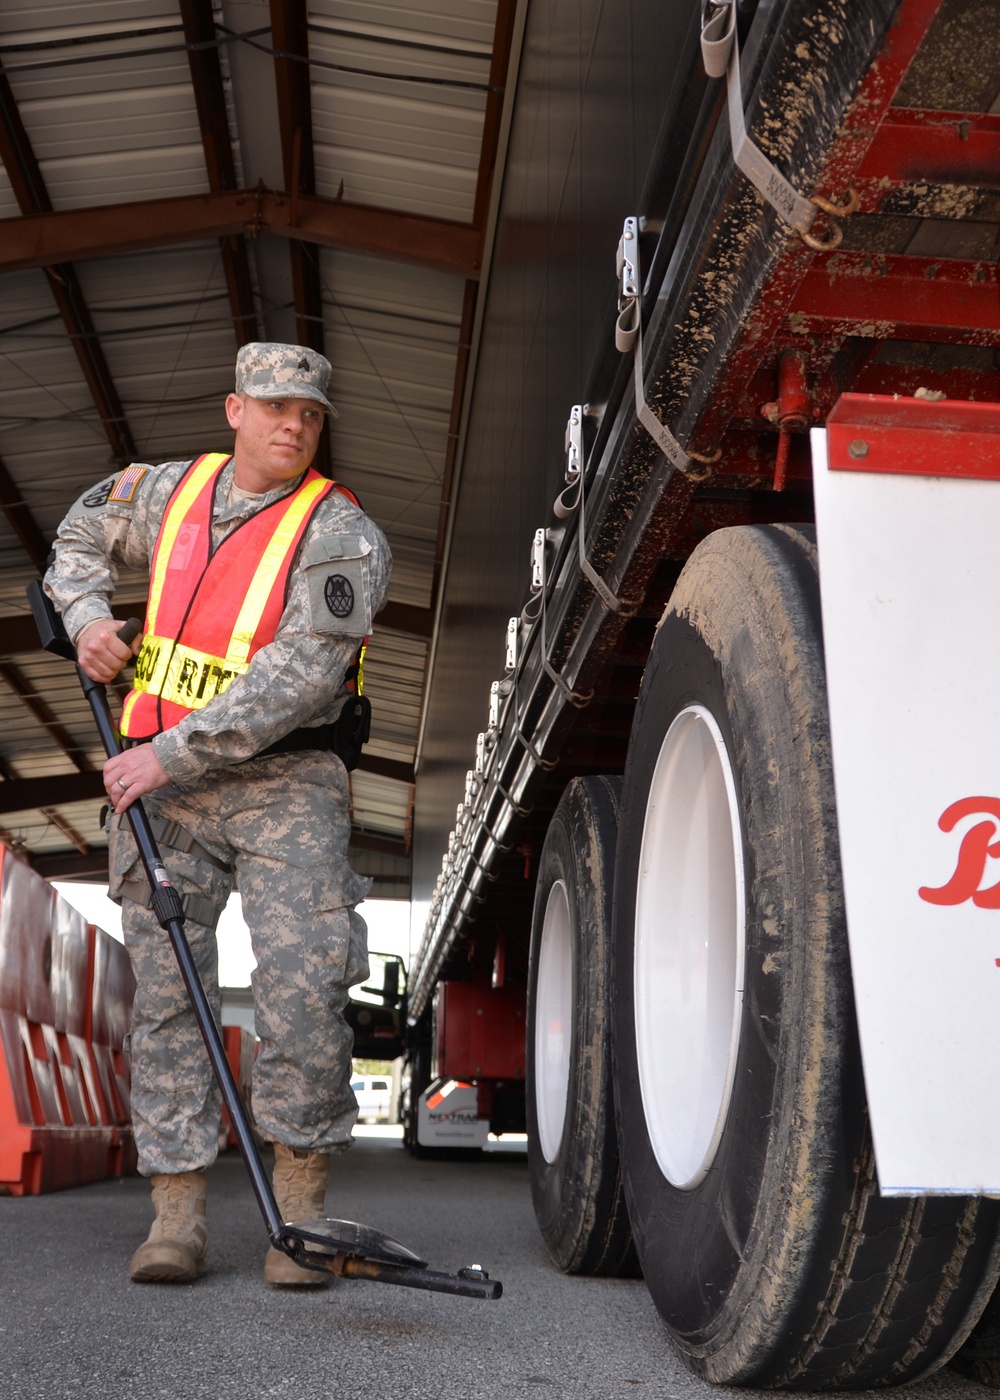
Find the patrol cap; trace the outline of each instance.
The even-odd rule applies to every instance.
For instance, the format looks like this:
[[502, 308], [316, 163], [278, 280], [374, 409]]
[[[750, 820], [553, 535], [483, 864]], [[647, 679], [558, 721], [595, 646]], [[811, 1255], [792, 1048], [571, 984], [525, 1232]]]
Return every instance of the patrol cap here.
[[251, 342], [242, 346], [238, 353], [236, 363], [235, 391], [257, 399], [308, 398], [320, 403], [336, 418], [338, 412], [326, 397], [332, 366], [326, 358], [311, 348], [293, 344], [266, 342]]

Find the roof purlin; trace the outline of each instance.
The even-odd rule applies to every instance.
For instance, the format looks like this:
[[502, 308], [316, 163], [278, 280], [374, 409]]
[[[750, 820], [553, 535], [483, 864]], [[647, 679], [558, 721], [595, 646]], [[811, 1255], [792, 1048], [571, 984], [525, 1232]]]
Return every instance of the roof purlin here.
[[[115, 458], [125, 464], [137, 455], [135, 443], [74, 269], [68, 261], [44, 265], [50, 289], [70, 338], [71, 344], [91, 394]], [[52, 208], [41, 170], [19, 112], [8, 78], [0, 66], [0, 155], [22, 214], [42, 215], [50, 213]]]
[[[210, 187], [213, 191], [234, 190], [238, 183], [226, 112], [226, 100], [218, 49], [205, 46], [216, 38], [211, 0], [179, 0], [186, 41], [189, 45], [188, 60]], [[245, 241], [240, 233], [220, 238], [220, 248], [232, 315], [237, 347], [258, 337], [257, 317]]]
[[0, 462], [0, 508], [22, 547], [40, 573], [44, 571], [50, 547], [25, 500], [21, 491], [2, 462]]
[[[289, 194], [291, 218], [293, 225], [297, 215], [299, 195], [315, 195], [315, 174], [310, 80], [304, 81], [293, 60], [275, 56], [274, 67], [282, 155], [283, 177]], [[292, 241], [289, 247], [298, 341], [325, 355], [321, 283], [316, 255], [304, 242]], [[308, 33], [305, 0], [270, 0], [272, 36], [275, 49], [308, 59]], [[320, 436], [316, 467], [327, 477], [333, 476], [329, 430]]]

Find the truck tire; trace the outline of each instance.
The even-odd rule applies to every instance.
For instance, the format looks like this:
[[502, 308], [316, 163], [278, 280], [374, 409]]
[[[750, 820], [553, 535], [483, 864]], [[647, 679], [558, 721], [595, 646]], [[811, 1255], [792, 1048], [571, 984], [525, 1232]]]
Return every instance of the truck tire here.
[[527, 1007], [527, 1112], [529, 1177], [536, 1217], [553, 1262], [565, 1273], [633, 1277], [638, 1270], [622, 1190], [615, 1130], [609, 1045], [609, 958], [611, 901], [621, 779], [592, 776], [570, 782], [552, 818], [540, 856], [531, 939]]
[[653, 1299], [675, 1343], [694, 1372], [714, 1382], [794, 1389], [851, 1389], [903, 1382], [943, 1366], [969, 1335], [992, 1291], [998, 1270], [998, 1205], [978, 1198], [882, 1199], [875, 1176], [852, 999], [832, 779], [814, 536], [809, 527], [779, 525], [722, 530], [706, 538], [690, 558], [659, 627], [638, 700], [624, 781], [616, 876], [613, 958], [613, 1050], [624, 1185], [640, 1261]]
[[978, 1382], [991, 1389], [1000, 1389], [1000, 1291], [995, 1291], [971, 1335], [950, 1363], [951, 1369]]

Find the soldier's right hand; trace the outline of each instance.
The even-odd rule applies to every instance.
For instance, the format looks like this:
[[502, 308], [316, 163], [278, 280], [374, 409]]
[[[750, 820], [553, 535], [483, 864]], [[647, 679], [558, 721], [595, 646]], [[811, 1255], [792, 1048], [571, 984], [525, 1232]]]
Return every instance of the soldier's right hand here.
[[78, 664], [91, 679], [103, 683], [112, 682], [132, 656], [138, 653], [142, 640], [141, 635], [135, 638], [130, 647], [118, 639], [118, 632], [127, 624], [112, 618], [101, 618], [87, 625], [76, 640]]

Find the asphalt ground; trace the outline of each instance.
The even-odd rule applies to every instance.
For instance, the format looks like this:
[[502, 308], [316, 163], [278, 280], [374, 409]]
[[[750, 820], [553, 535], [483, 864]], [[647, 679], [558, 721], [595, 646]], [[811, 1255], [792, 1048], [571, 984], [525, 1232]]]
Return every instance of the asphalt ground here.
[[[327, 1400], [327, 1396], [365, 1400], [491, 1400], [495, 1397], [678, 1400], [774, 1395], [763, 1391], [721, 1391], [691, 1377], [672, 1350], [641, 1281], [605, 1281], [561, 1276], [551, 1265], [534, 1224], [524, 1154], [492, 1154], [475, 1163], [411, 1159], [390, 1131], [369, 1131], [332, 1168], [326, 1207], [330, 1215], [364, 1222], [392, 1234], [445, 1273], [476, 1262], [504, 1283], [503, 1299], [487, 1303], [371, 1283], [339, 1281], [321, 1293], [270, 1289], [260, 1278], [266, 1235], [239, 1158], [229, 1153], [211, 1169], [209, 1187], [209, 1273], [194, 1286], [132, 1285], [127, 1262], [151, 1220], [147, 1182], [131, 1177], [38, 1197], [0, 1199], [3, 1268], [0, 1277], [0, 1399], [8, 1400], [227, 1400]], [[984, 1400], [992, 1392], [947, 1370], [898, 1393], [907, 1400]]]

